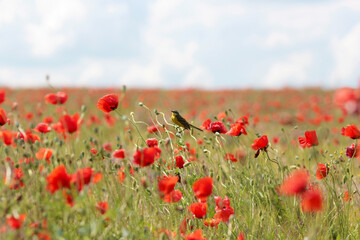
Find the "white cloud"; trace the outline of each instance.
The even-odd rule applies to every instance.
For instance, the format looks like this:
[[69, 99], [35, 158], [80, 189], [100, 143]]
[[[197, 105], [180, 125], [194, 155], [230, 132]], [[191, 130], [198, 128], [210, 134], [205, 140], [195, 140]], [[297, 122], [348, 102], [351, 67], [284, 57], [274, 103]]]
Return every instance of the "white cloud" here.
[[100, 80], [104, 75], [104, 71], [103, 66], [101, 63], [93, 62], [88, 64], [87, 65], [85, 69], [84, 69], [80, 75], [79, 80], [77, 83], [77, 85], [82, 86], [86, 86], [86, 84], [92, 80]]
[[150, 5], [149, 12], [149, 26], [156, 27], [149, 30], [157, 30], [157, 32], [169, 33], [187, 29], [199, 26], [201, 27], [212, 28], [217, 26], [222, 21], [227, 19], [241, 16], [245, 14], [246, 10], [242, 4], [213, 4], [208, 1], [198, 1], [192, 2], [184, 0], [175, 0], [171, 1], [165, 0], [157, 0], [154, 4]]
[[0, 85], [12, 87], [42, 87], [46, 86], [45, 77], [47, 73], [51, 73], [51, 83], [57, 86], [73, 86], [71, 76], [71, 74], [65, 74], [61, 70], [57, 69], [53, 69], [49, 72], [43, 69], [42, 69], [11, 67], [6, 68], [2, 67], [0, 70]]
[[204, 67], [200, 66], [196, 66], [190, 70], [187, 74], [182, 82], [182, 87], [192, 87], [203, 88], [207, 89], [213, 87], [213, 78], [209, 72]]
[[[45, 57], [50, 55], [69, 42], [73, 33], [71, 27], [75, 22], [83, 17], [85, 13], [85, 7], [81, 0], [64, 0], [60, 1], [54, 0], [35, 0], [35, 16], [32, 17], [30, 22], [25, 26], [27, 41], [31, 47], [31, 52], [36, 56]], [[39, 19], [39, 21], [34, 21], [34, 19]]]
[[112, 4], [108, 6], [107, 7], [106, 9], [108, 13], [113, 14], [123, 15], [127, 13], [128, 13], [128, 9], [127, 5], [123, 4]]
[[54, 31], [43, 25], [29, 24], [26, 29], [26, 30], [28, 34], [28, 39], [27, 39], [32, 48], [32, 53], [36, 56], [48, 56], [52, 54], [54, 52], [60, 47], [66, 43], [68, 37], [64, 34]]
[[[242, 15], [246, 12], [240, 4], [214, 4], [207, 1], [201, 1], [191, 2], [183, 0], [175, 0], [171, 1], [165, 0], [158, 0], [149, 6], [149, 17], [146, 25], [144, 29], [143, 34], [148, 51], [142, 58], [130, 65], [128, 72], [123, 75], [122, 80], [126, 82], [143, 79], [144, 84], [153, 84], [157, 85], [166, 80], [163, 77], [163, 72], [168, 67], [172, 67], [185, 73], [185, 86], [189, 86], [196, 85], [199, 78], [204, 75], [211, 80], [210, 72], [196, 61], [195, 55], [200, 46], [195, 38], [186, 40], [176, 38], [176, 34], [186, 31], [197, 29], [201, 29], [214, 28], [225, 19]], [[147, 63], [143, 63], [143, 59], [147, 59]]]
[[338, 22], [337, 15], [343, 11], [354, 12], [360, 12], [360, 1], [354, 0], [341, 0], [343, 1], [321, 2], [308, 4], [304, 3], [300, 3], [276, 5], [262, 4], [258, 11], [263, 14], [269, 27], [269, 32], [266, 37], [258, 41], [264, 46], [269, 48], [294, 45], [304, 42], [312, 42], [325, 36], [327, 36], [334, 26], [334, 23]]
[[360, 12], [360, 2], [357, 0], [343, 0], [339, 2], [339, 5], [343, 6], [343, 7], [353, 11]]
[[154, 49], [153, 61], [159, 63], [163, 65], [167, 65], [172, 66], [178, 69], [183, 69], [188, 66], [192, 65], [194, 61], [193, 57], [198, 48], [198, 44], [194, 41], [192, 42], [188, 42], [182, 46], [174, 41], [170, 39], [162, 39], [162, 42], [160, 46], [153, 45]]
[[311, 82], [306, 82], [310, 80], [308, 77], [308, 71], [313, 61], [313, 55], [309, 52], [302, 53], [298, 53], [290, 55], [283, 60], [275, 63], [271, 65], [264, 79], [265, 79], [263, 86], [271, 88], [277, 88], [285, 86], [295, 86], [299, 87], [303, 86], [305, 82], [309, 84], [311, 85]]
[[272, 32], [265, 40], [265, 46], [268, 47], [272, 48], [278, 46], [282, 46], [291, 44], [290, 38], [288, 34], [287, 33], [279, 32]]
[[356, 74], [360, 74], [360, 68], [359, 70], [360, 60], [360, 24], [358, 24], [352, 28], [349, 33], [341, 38], [335, 38], [332, 43], [332, 52], [334, 57], [335, 63], [335, 67], [331, 75], [331, 79], [332, 83], [336, 83], [337, 81], [344, 80], [348, 80]]
[[119, 85], [124, 85], [131, 86], [142, 87], [161, 86], [161, 83], [163, 83], [163, 79], [161, 76], [161, 66], [158, 64], [154, 63], [145, 66], [137, 65], [138, 64], [131, 65], [126, 73], [122, 76], [120, 82], [119, 80]]
[[15, 72], [14, 72], [9, 69], [5, 68], [1, 68], [0, 71], [0, 83], [2, 84], [14, 82], [12, 81], [15, 80]]
[[25, 13], [23, 5], [20, 0], [0, 0], [0, 27], [5, 24], [8, 24], [13, 22], [16, 18], [24, 15]]
[[303, 30], [315, 29], [321, 30], [320, 27], [326, 25], [332, 18], [332, 13], [338, 9], [338, 7], [331, 4], [324, 3], [312, 4], [301, 4], [285, 5], [279, 8], [275, 7], [265, 11], [268, 13], [266, 17], [267, 21], [266, 22], [270, 25], [277, 28]]
[[[254, 86], [263, 79], [267, 87], [279, 87], [284, 85], [301, 86], [306, 83], [312, 85], [318, 75], [331, 80], [325, 83], [336, 85], [336, 81], [350, 79], [360, 73], [357, 68], [360, 64], [360, 0], [344, 0], [303, 2], [299, 1], [276, 3], [265, 1], [248, 2], [200, 0], [196, 1], [176, 0], [154, 0], [140, 6], [131, 2], [108, 1], [102, 4], [94, 0], [0, 0], [0, 35], [8, 37], [0, 38], [0, 52], [2, 56], [0, 70], [0, 84], [15, 86], [45, 86], [44, 75], [50, 73], [53, 85], [97, 86], [126, 85], [137, 87], [180, 86], [184, 87], [229, 86], [240, 79], [245, 79], [241, 86]], [[221, 82], [215, 81], [214, 76], [220, 76], [225, 68], [229, 77]], [[66, 54], [55, 54], [68, 49], [75, 51], [66, 51]], [[50, 59], [44, 68], [43, 62]], [[270, 59], [274, 61], [264, 67]], [[71, 57], [71, 64], [65, 65]], [[280, 54], [287, 57], [278, 59]], [[329, 54], [333, 54], [333, 59], [329, 58]], [[319, 60], [313, 61], [315, 55]], [[325, 76], [331, 72], [331, 76]]]

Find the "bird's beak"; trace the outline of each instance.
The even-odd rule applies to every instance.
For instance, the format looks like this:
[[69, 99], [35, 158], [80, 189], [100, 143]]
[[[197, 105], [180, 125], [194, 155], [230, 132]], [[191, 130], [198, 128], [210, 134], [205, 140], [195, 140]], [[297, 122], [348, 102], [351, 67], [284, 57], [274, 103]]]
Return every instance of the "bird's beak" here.
[[175, 113], [175, 111], [173, 110], [170, 112]]

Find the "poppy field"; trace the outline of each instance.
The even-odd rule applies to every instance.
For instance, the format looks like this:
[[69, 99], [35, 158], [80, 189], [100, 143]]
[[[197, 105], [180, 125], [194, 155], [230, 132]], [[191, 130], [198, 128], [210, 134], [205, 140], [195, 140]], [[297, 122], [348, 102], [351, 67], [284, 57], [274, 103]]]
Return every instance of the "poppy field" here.
[[[188, 240], [225, 239], [360, 239], [359, 187], [360, 183], [359, 114], [360, 92], [356, 89], [345, 88], [336, 90], [308, 89], [207, 91], [197, 90], [154, 90], [124, 89], [0, 89], [0, 209], [0, 239], [184, 239]], [[191, 124], [202, 129], [185, 130], [171, 122], [171, 110], [176, 110]]]

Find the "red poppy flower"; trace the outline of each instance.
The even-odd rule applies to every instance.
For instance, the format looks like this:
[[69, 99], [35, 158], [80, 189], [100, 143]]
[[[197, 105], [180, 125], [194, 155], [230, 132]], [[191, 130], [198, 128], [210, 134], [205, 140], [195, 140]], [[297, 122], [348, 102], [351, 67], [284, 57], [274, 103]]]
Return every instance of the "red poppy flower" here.
[[62, 192], [62, 193], [65, 199], [67, 205], [71, 207], [73, 207], [75, 203], [74, 200], [74, 199], [71, 193], [68, 193], [64, 188]]
[[221, 133], [223, 134], [227, 132], [227, 130], [224, 124], [220, 121], [215, 121], [217, 122], [211, 122], [208, 128], [206, 128], [214, 133], [219, 132], [217, 133]]
[[268, 145], [268, 140], [267, 135], [264, 135], [259, 138], [254, 140], [252, 146], [251, 144], [252, 149], [256, 150], [265, 149]]
[[16, 218], [13, 216], [10, 217], [6, 219], [6, 222], [8, 226], [15, 230], [16, 229], [17, 229], [21, 228], [22, 224], [24, 221], [26, 217], [26, 214], [20, 214], [18, 218]]
[[237, 240], [245, 240], [244, 233], [242, 232], [238, 235]]
[[53, 123], [54, 121], [53, 117], [49, 116], [45, 117], [44, 116], [43, 121], [44, 123], [49, 124]]
[[170, 195], [171, 202], [177, 202], [181, 200], [183, 195], [181, 191], [177, 190], [175, 190], [171, 192]]
[[158, 184], [158, 188], [160, 192], [164, 195], [166, 195], [172, 192], [173, 191], [175, 186], [179, 179], [179, 177], [177, 176], [164, 176], [159, 180]]
[[98, 116], [94, 115], [90, 115], [89, 119], [87, 121], [87, 125], [89, 126], [93, 124], [99, 125], [100, 123], [101, 125], [101, 121]]
[[329, 172], [329, 168], [324, 164], [320, 164], [319, 162], [316, 173], [316, 177], [319, 181], [320, 180], [326, 177]]
[[134, 163], [142, 167], [145, 167], [150, 165], [154, 163], [155, 159], [155, 155], [157, 152], [155, 148], [144, 148], [141, 152], [138, 148], [136, 151], [133, 156], [134, 160]]
[[108, 114], [104, 114], [104, 116], [105, 120], [108, 125], [108, 126], [112, 127], [116, 122], [116, 120], [112, 115]]
[[207, 209], [207, 203], [197, 202], [198, 203], [193, 203], [188, 207], [191, 212], [193, 213], [194, 217], [198, 218], [202, 218], [206, 215]]
[[112, 144], [108, 142], [109, 143], [104, 143], [102, 146], [102, 148], [106, 151], [111, 152], [112, 150]]
[[42, 160], [44, 159], [48, 161], [46, 162], [50, 164], [49, 158], [50, 159], [51, 157], [53, 152], [52, 149], [50, 149], [40, 148], [36, 154], [37, 155], [35, 155], [37, 159]]
[[46, 103], [55, 105], [59, 104], [63, 104], [67, 101], [68, 97], [68, 95], [66, 93], [62, 92], [57, 92], [56, 94], [54, 93], [47, 94], [45, 97], [45, 101]]
[[124, 174], [124, 169], [126, 168], [122, 167], [118, 170], [117, 174], [118, 178], [120, 182], [120, 183], [124, 183], [124, 181], [126, 177], [125, 172]]
[[227, 116], [228, 115], [224, 112], [220, 112], [217, 116], [217, 119], [220, 120], [225, 119]]
[[51, 124], [51, 128], [58, 133], [65, 133], [65, 130], [62, 124], [60, 123], [62, 122], [59, 122]]
[[34, 115], [34, 114], [30, 112], [30, 113], [25, 114], [25, 119], [30, 120], [32, 120]]
[[233, 162], [237, 162], [238, 161], [234, 155], [235, 154], [230, 153], [226, 153], [225, 158], [227, 160], [229, 160]]
[[0, 133], [0, 138], [4, 143], [6, 145], [11, 145], [13, 142], [14, 134], [10, 131], [6, 130], [2, 130]]
[[90, 152], [94, 155], [96, 155], [98, 153], [97, 149], [93, 148], [94, 149], [90, 149]]
[[247, 135], [246, 129], [245, 128], [245, 124], [243, 123], [236, 123], [231, 125], [231, 129], [227, 132], [226, 131], [226, 135], [239, 136], [242, 134]]
[[98, 100], [97, 107], [98, 109], [107, 113], [108, 113], [117, 109], [118, 105], [118, 96], [115, 94], [109, 94], [104, 96]]
[[25, 133], [25, 137], [22, 133], [19, 133], [18, 137], [22, 139], [24, 139], [25, 142], [31, 143], [35, 143], [37, 141], [41, 142], [41, 140], [39, 136], [31, 132], [31, 130], [27, 130]]
[[125, 158], [125, 150], [123, 149], [118, 149], [120, 150], [115, 150], [112, 155], [114, 158], [118, 158], [121, 159]]
[[0, 104], [4, 102], [5, 100], [5, 90], [4, 89], [0, 89]]
[[14, 179], [18, 180], [22, 180], [21, 179], [24, 175], [24, 174], [21, 168], [15, 168], [13, 172], [14, 174]]
[[285, 195], [295, 195], [303, 193], [305, 191], [309, 184], [309, 173], [305, 170], [296, 170], [290, 174], [284, 181], [280, 187], [279, 189], [279, 193]]
[[4, 110], [5, 109], [0, 108], [0, 126], [1, 126], [5, 125], [8, 121], [8, 119]]
[[355, 155], [355, 144], [353, 144], [349, 147], [347, 147], [345, 155], [349, 158], [353, 158]]
[[46, 179], [48, 183], [47, 190], [48, 190], [52, 193], [54, 193], [58, 190], [62, 188], [70, 188], [71, 175], [68, 174], [64, 165], [61, 165], [56, 168], [48, 175]]
[[99, 173], [96, 173], [93, 177], [91, 182], [95, 184], [101, 181], [103, 177], [102, 173], [98, 172]]
[[183, 195], [182, 196], [182, 192], [178, 190], [173, 190], [172, 192], [166, 195], [161, 199], [165, 200], [163, 201], [169, 203], [173, 203], [177, 202], [181, 200]]
[[174, 232], [168, 229], [159, 229], [157, 232], [156, 230], [154, 234], [157, 239], [161, 239], [165, 237], [166, 236], [168, 237], [165, 239], [175, 239], [176, 237], [176, 232]]
[[147, 131], [150, 133], [155, 133], [159, 131], [158, 127], [154, 125], [147, 127]]
[[219, 196], [214, 196], [214, 198], [216, 205], [215, 210], [216, 212], [220, 211], [225, 208], [230, 207], [230, 201], [228, 197], [226, 195], [224, 199], [223, 199]]
[[36, 131], [42, 133], [47, 133], [51, 131], [51, 127], [47, 126], [49, 125], [45, 123], [40, 123], [33, 129]]
[[73, 133], [77, 131], [78, 129], [79, 119], [80, 117], [78, 113], [76, 113], [72, 116], [71, 116], [68, 114], [66, 114], [60, 117], [60, 120], [59, 120], [63, 128], [64, 129], [69, 133]]
[[360, 138], [360, 131], [354, 124], [352, 125], [348, 125], [345, 129], [344, 126], [341, 130], [341, 134], [344, 136], [347, 136], [353, 139], [357, 139]]
[[349, 192], [347, 191], [345, 191], [343, 197], [343, 201], [347, 202], [347, 201], [351, 200], [349, 194]]
[[146, 145], [147, 143], [148, 147], [153, 147], [158, 146], [158, 142], [156, 138], [151, 138], [146, 140]]
[[193, 190], [194, 194], [198, 199], [202, 201], [206, 201], [206, 198], [210, 195], [212, 194], [213, 186], [213, 179], [210, 177], [206, 177], [198, 180], [193, 184]]
[[37, 238], [40, 240], [51, 240], [51, 236], [43, 232], [40, 232], [36, 234]]
[[206, 119], [200, 127], [202, 129], [207, 129], [208, 130], [210, 126], [211, 122], [210, 118], [209, 120], [208, 118], [207, 121]]
[[181, 222], [179, 228], [179, 230], [181, 234], [181, 236], [184, 236], [185, 232], [186, 234], [187, 228], [187, 219], [189, 218], [184, 218]]
[[8, 187], [11, 189], [16, 189], [16, 190], [20, 188], [24, 187], [24, 182], [23, 184], [22, 178], [24, 175], [24, 174], [21, 168], [15, 168], [13, 171], [13, 176], [14, 174], [11, 185]]
[[43, 219], [42, 223], [38, 222], [33, 222], [29, 224], [30, 229], [31, 228], [36, 228], [34, 229], [38, 228], [42, 228], [46, 229], [47, 227], [47, 220], [45, 219]]
[[242, 117], [237, 120], [236, 119], [236, 123], [242, 123], [246, 125], [249, 125], [248, 116], [244, 116]]
[[181, 169], [182, 168], [184, 167], [185, 162], [182, 156], [180, 155], [175, 157], [176, 166]]
[[279, 142], [279, 137], [273, 137], [272, 140], [274, 144], [280, 143]]
[[323, 208], [323, 197], [322, 193], [320, 189], [311, 189], [302, 194], [301, 199], [301, 207], [304, 212], [317, 212], [322, 210]]
[[193, 233], [191, 233], [184, 238], [187, 240], [205, 240], [207, 239], [202, 236], [202, 230], [200, 229], [195, 230]]
[[39, 167], [39, 171], [41, 174], [44, 168], [44, 165], [42, 164], [40, 164]]
[[78, 169], [76, 173], [71, 175], [71, 182], [76, 184], [75, 185], [77, 186], [79, 192], [82, 190], [84, 185], [88, 185], [91, 181], [92, 177], [94, 176], [94, 172], [91, 167], [86, 168]]
[[98, 202], [97, 206], [96, 207], [97, 210], [100, 211], [101, 214], [105, 214], [107, 212], [109, 205], [108, 207], [108, 202]]
[[161, 154], [161, 152], [162, 152], [160, 148], [156, 146], [155, 146], [151, 148], [154, 148], [156, 152], [155, 156], [157, 157], [155, 158], [159, 158]]
[[218, 226], [221, 221], [218, 219], [204, 219], [203, 222], [205, 226], [218, 228]]
[[230, 216], [234, 214], [234, 210], [230, 205], [230, 201], [228, 197], [226, 195], [224, 199], [218, 196], [215, 196], [216, 208], [215, 207], [216, 214], [214, 215], [214, 219], [217, 219], [223, 222], [228, 222], [230, 217]]
[[353, 153], [353, 157], [358, 159], [360, 162], [360, 144], [356, 144], [358, 145], [354, 145]]
[[301, 146], [301, 147], [305, 148], [306, 147], [311, 148], [312, 146], [316, 146], [320, 143], [318, 143], [318, 139], [315, 131], [306, 131], [305, 133], [305, 137], [298, 137], [299, 142]]

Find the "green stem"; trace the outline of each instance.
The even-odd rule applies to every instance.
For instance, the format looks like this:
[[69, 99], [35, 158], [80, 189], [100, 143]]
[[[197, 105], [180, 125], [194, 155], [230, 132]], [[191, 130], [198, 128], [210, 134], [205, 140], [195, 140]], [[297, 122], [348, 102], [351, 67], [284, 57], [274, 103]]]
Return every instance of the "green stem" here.
[[[147, 146], [146, 141], [143, 137], [138, 128], [136, 124], [135, 125], [136, 121], [134, 119], [133, 112], [131, 112], [130, 115], [133, 118], [128, 117], [130, 118], [127, 118], [129, 121], [134, 127], [137, 131], [139, 135], [145, 144], [146, 147], [146, 144]], [[121, 113], [117, 110], [114, 111], [120, 116], [121, 119], [123, 117]]]
[[281, 166], [279, 162], [276, 160], [270, 158], [267, 150], [263, 151], [265, 152], [268, 160], [272, 162], [277, 164], [279, 169], [281, 170]]

